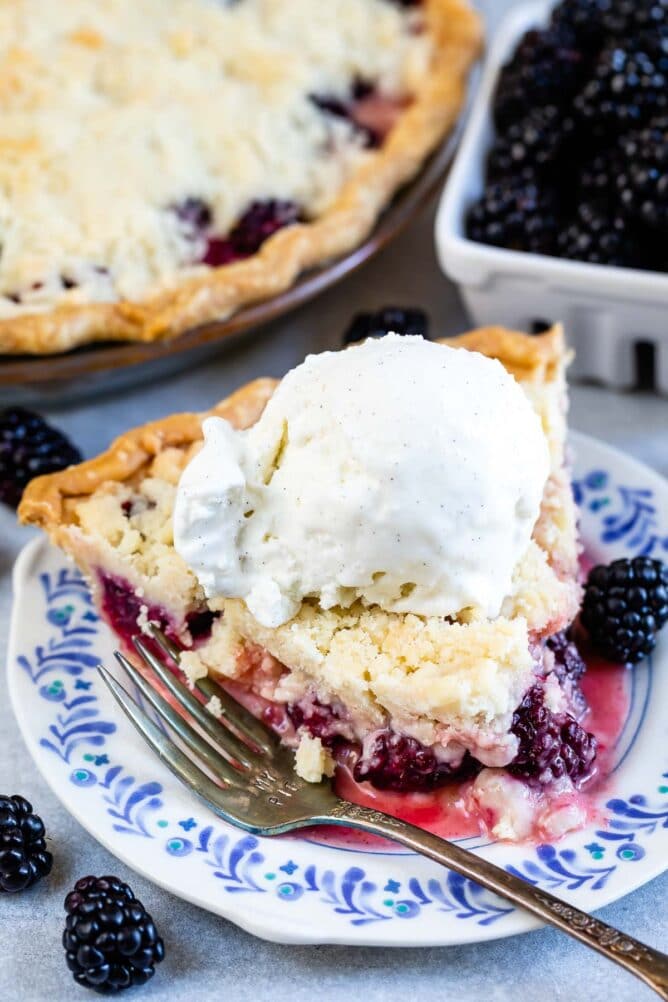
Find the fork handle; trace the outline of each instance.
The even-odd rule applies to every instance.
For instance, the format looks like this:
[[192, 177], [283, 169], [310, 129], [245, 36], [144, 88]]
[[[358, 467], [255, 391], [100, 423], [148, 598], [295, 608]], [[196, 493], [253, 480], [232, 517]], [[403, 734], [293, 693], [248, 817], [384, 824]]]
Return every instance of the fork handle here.
[[377, 810], [340, 800], [322, 821], [359, 829], [372, 834], [383, 836], [421, 854], [494, 892], [587, 945], [624, 968], [643, 981], [663, 999], [668, 1001], [668, 956], [648, 946], [486, 860], [455, 844]]

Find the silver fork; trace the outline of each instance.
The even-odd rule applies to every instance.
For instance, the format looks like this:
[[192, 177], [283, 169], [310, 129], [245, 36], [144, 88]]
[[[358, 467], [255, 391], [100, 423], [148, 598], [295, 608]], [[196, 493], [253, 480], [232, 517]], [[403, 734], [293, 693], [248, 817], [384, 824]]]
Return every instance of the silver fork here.
[[[273, 836], [319, 824], [346, 826], [387, 838], [417, 852], [496, 893], [589, 946], [641, 979], [663, 999], [668, 1001], [668, 956], [646, 945], [455, 844], [377, 810], [344, 801], [335, 794], [328, 779], [316, 784], [305, 782], [294, 773], [294, 754], [280, 743], [278, 737], [221, 688], [206, 678], [196, 683], [205, 698], [218, 697], [221, 709], [220, 719], [213, 716], [139, 636], [134, 638], [134, 646], [145, 664], [156, 675], [186, 713], [183, 717], [119, 651], [114, 655], [143, 696], [200, 763], [219, 780], [215, 782], [145, 712], [108, 670], [99, 665], [99, 672], [120, 706], [165, 765], [219, 817], [246, 831], [263, 836]], [[151, 626], [151, 634], [168, 659], [179, 665], [181, 651], [159, 630]]]

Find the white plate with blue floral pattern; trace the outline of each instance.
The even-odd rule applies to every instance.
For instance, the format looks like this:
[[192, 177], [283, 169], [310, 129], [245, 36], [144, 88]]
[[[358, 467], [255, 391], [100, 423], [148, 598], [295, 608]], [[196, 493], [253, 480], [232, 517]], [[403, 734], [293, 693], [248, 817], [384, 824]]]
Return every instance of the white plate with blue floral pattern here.
[[[22, 552], [15, 569], [15, 600], [8, 667], [11, 701], [31, 756], [68, 811], [114, 855], [172, 893], [228, 918], [253, 934], [279, 942], [394, 946], [459, 944], [511, 935], [534, 928], [536, 921], [479, 887], [414, 854], [357, 847], [337, 848], [319, 841], [317, 833], [264, 840], [241, 832], [218, 820], [160, 764], [116, 706], [95, 670], [98, 662], [111, 663], [114, 640], [92, 608], [89, 593], [78, 572], [45, 542], [35, 541]], [[600, 820], [552, 845], [509, 845], [474, 836], [461, 844], [591, 912], [644, 884], [664, 870], [668, 859], [668, 641], [664, 639], [651, 659], [633, 670], [627, 716], [615, 750], [614, 767], [601, 802]], [[575, 459], [574, 484], [586, 549], [597, 562], [640, 553], [661, 557], [668, 553], [668, 483], [645, 467], [589, 438], [574, 434]]]

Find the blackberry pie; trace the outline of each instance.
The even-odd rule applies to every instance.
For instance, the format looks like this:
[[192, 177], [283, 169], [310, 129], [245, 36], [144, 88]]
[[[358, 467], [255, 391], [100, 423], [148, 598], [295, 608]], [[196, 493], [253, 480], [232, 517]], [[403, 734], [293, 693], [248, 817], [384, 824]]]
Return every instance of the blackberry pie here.
[[276, 729], [296, 754], [296, 771], [309, 782], [344, 768], [361, 788], [413, 795], [458, 785], [471, 813], [497, 838], [553, 838], [585, 821], [579, 790], [596, 772], [596, 739], [587, 729], [587, 704], [579, 683], [585, 667], [567, 631], [580, 608], [579, 542], [565, 449], [567, 352], [560, 327], [534, 337], [492, 326], [441, 343], [392, 333], [334, 353], [310, 356], [279, 383], [264, 378], [248, 384], [205, 414], [179, 414], [126, 433], [99, 457], [30, 483], [19, 510], [22, 521], [39, 526], [77, 562], [90, 581], [98, 608], [125, 648], [153, 622], [184, 649], [181, 662], [191, 684], [210, 675]]
[[95, 341], [156, 341], [287, 290], [301, 273], [359, 246], [397, 190], [418, 172], [425, 158], [454, 125], [463, 101], [467, 74], [481, 46], [480, 22], [465, 0], [290, 0], [77, 0], [47, 5], [34, 0], [7, 0], [0, 9], [0, 354], [61, 352]]

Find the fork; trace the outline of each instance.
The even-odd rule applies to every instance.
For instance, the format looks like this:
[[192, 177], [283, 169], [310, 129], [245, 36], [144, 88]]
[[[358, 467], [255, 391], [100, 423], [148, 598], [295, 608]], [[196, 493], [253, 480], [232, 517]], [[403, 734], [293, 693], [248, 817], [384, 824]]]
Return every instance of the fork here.
[[227, 692], [207, 678], [196, 681], [197, 690], [208, 700], [217, 696], [219, 716], [214, 716], [175, 675], [168, 661], [179, 666], [181, 650], [154, 625], [148, 629], [164, 659], [141, 636], [133, 637], [133, 644], [150, 677], [152, 672], [181, 708], [180, 713], [121, 652], [114, 655], [140, 693], [189, 751], [196, 762], [152, 719], [103, 665], [97, 669], [121, 708], [166, 766], [220, 818], [252, 834], [269, 837], [320, 824], [345, 826], [390, 839], [474, 881], [594, 949], [642, 980], [663, 999], [668, 1001], [668, 956], [646, 945], [458, 845], [380, 811], [343, 800], [335, 794], [328, 779], [316, 784], [305, 782], [294, 771], [294, 754], [279, 741], [278, 737]]

